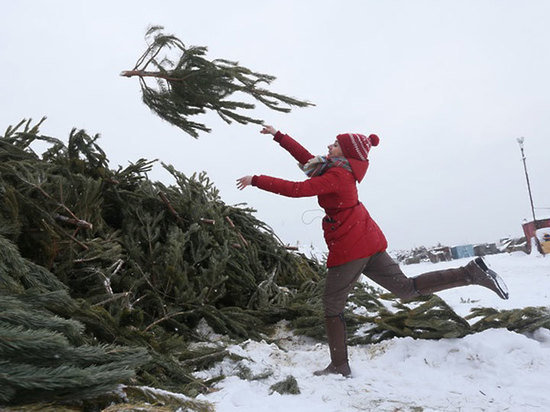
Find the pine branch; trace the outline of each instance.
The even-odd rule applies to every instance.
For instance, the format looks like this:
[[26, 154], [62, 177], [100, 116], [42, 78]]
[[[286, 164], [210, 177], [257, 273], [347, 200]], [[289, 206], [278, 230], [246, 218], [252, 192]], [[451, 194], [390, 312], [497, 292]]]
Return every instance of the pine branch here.
[[170, 313], [163, 317], [159, 319], [158, 319], [149, 325], [144, 329], [144, 332], [148, 332], [151, 328], [160, 323], [178, 316], [184, 315], [188, 315], [193, 313], [193, 309], [188, 311], [181, 311], [173, 313]]
[[[186, 47], [182, 41], [172, 35], [162, 34], [163, 27], [158, 26], [148, 29], [146, 37], [151, 43], [140, 57], [132, 70], [121, 71], [121, 77], [138, 77], [142, 93], [142, 101], [160, 117], [196, 138], [199, 131], [211, 131], [205, 124], [191, 121], [192, 117], [210, 110], [215, 112], [227, 123], [234, 121], [243, 124], [253, 123], [262, 124], [263, 120], [241, 114], [237, 110], [251, 110], [255, 108], [254, 104], [245, 101], [229, 100], [230, 96], [240, 92], [263, 104], [270, 109], [281, 112], [289, 112], [291, 106], [300, 107], [312, 106], [312, 103], [273, 92], [259, 85], [269, 85], [275, 80], [274, 76], [255, 72], [232, 61], [225, 59], [207, 60], [205, 56], [207, 51], [206, 47]], [[146, 79], [155, 79], [156, 88], [148, 84]], [[148, 70], [150, 65], [155, 70]]]

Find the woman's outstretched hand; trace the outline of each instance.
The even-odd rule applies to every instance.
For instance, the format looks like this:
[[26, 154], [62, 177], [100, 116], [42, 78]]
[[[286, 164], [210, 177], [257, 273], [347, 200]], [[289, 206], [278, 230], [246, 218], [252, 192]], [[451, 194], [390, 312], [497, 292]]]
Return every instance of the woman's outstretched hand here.
[[265, 134], [270, 134], [274, 136], [277, 132], [277, 131], [273, 126], [267, 125], [260, 131], [260, 133]]
[[237, 187], [239, 190], [243, 190], [246, 187], [252, 184], [252, 176], [245, 176], [238, 179], [237, 180]]

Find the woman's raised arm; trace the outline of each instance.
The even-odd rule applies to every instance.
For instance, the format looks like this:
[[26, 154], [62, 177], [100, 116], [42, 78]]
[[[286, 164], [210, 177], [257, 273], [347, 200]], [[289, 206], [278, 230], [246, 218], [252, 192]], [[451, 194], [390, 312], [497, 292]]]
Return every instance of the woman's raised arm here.
[[309, 160], [314, 157], [311, 153], [300, 144], [288, 135], [284, 134], [276, 130], [273, 126], [267, 125], [259, 132], [265, 134], [270, 134], [274, 136], [274, 140], [277, 142], [286, 150], [301, 164], [305, 164]]

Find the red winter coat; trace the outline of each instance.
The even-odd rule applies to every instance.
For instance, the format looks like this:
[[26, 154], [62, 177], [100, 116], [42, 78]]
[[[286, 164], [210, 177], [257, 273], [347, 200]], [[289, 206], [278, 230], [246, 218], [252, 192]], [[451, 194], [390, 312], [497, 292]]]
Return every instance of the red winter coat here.
[[[361, 181], [365, 174], [368, 167], [368, 161], [361, 161], [354, 159], [348, 159], [352, 172], [340, 167], [332, 167], [320, 176], [313, 177], [302, 182], [294, 182], [263, 175], [253, 176], [252, 185], [264, 190], [290, 197], [301, 197], [318, 196], [318, 203], [326, 212], [322, 225], [324, 236], [329, 252], [327, 262], [327, 267], [337, 266], [357, 259], [364, 258], [385, 250], [387, 246], [387, 242], [382, 232], [358, 198], [356, 183]], [[304, 164], [314, 156], [288, 135], [277, 132], [274, 139], [294, 157], [299, 163]]]

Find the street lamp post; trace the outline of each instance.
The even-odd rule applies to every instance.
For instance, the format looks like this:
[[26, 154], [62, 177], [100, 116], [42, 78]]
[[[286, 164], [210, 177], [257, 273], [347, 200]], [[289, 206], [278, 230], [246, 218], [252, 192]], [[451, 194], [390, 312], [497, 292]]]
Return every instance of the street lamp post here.
[[531, 190], [529, 178], [526, 165], [526, 158], [524, 152], [524, 147], [523, 145], [525, 137], [521, 137], [517, 139], [520, 147], [522, 158], [524, 169], [526, 179], [530, 201], [531, 208], [533, 219], [534, 224], [536, 225], [536, 220], [535, 216], [534, 205]]
[[535, 231], [534, 235], [535, 239], [535, 242], [540, 253], [544, 254], [542, 248], [538, 239], [536, 235], [536, 231], [538, 227], [535, 215], [535, 210], [532, 195], [530, 183], [526, 165], [526, 157], [525, 157], [523, 144], [525, 137], [521, 137], [517, 139], [520, 147], [522, 158], [524, 169], [527, 185], [529, 196], [531, 208], [533, 219], [533, 223]]

